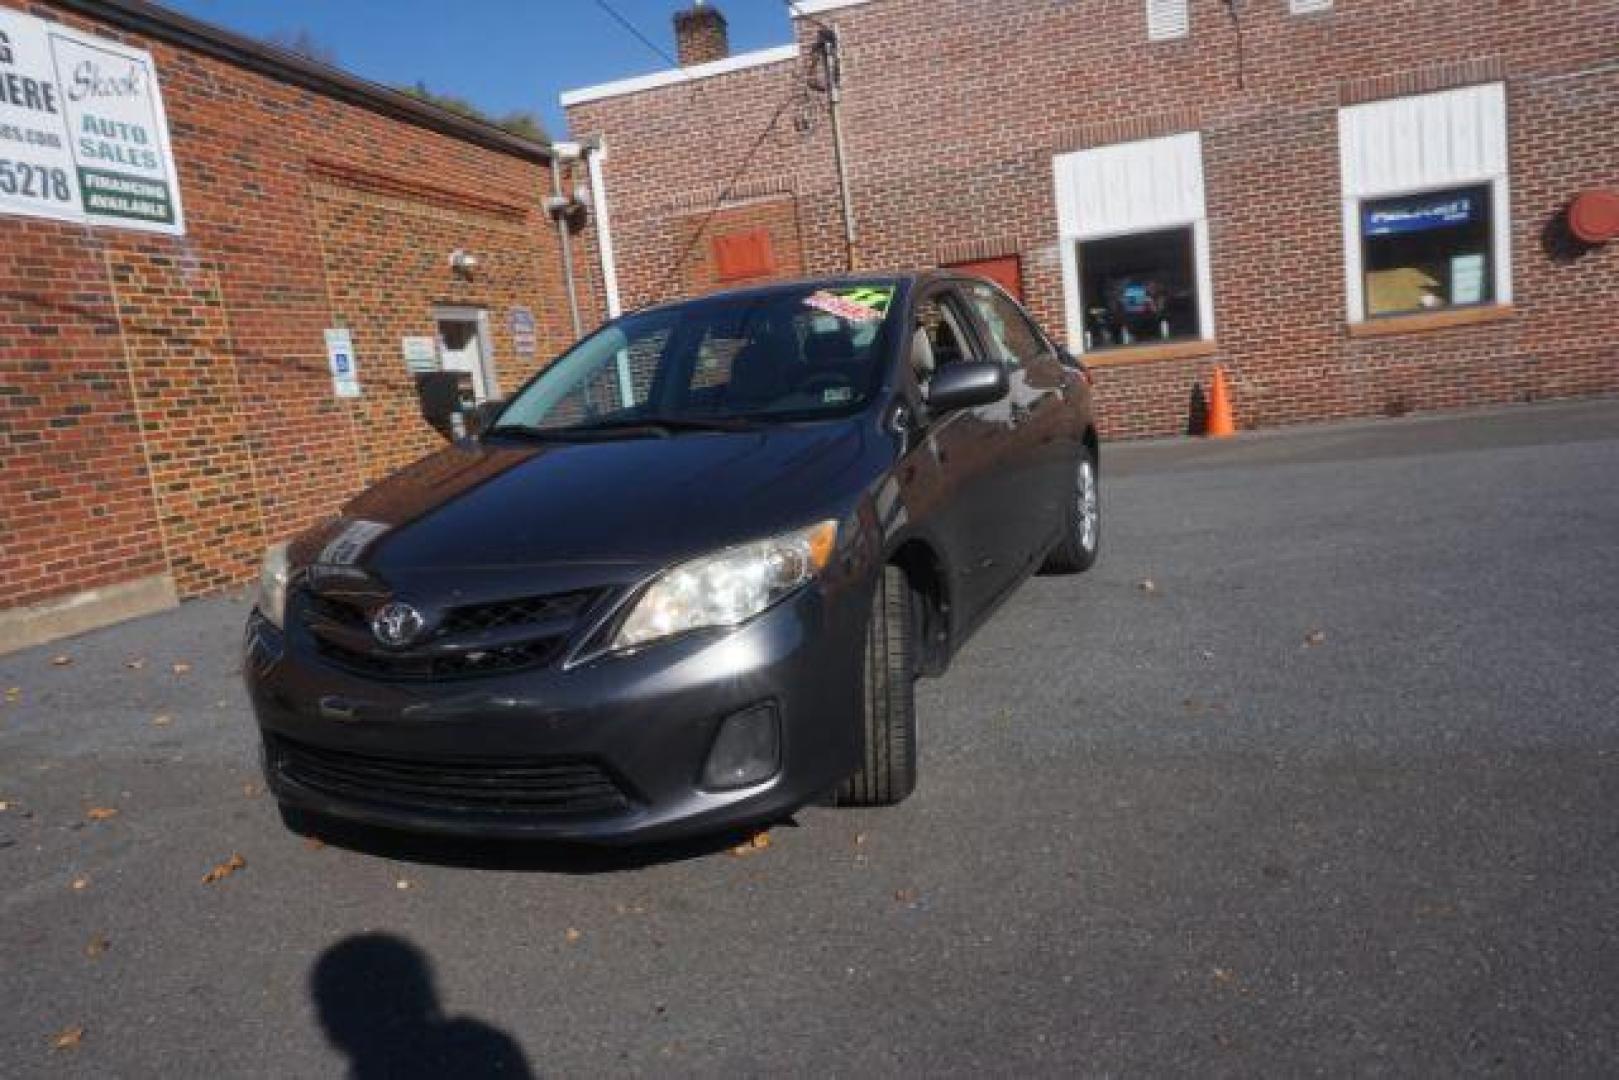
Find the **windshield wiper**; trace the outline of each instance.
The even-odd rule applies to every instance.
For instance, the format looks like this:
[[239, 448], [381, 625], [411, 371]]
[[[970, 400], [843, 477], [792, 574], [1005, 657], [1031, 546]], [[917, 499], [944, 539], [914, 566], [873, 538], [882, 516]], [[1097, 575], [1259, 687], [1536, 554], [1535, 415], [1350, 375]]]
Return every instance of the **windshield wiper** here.
[[651, 414], [642, 416], [629, 416], [594, 422], [564, 430], [590, 431], [595, 430], [603, 431], [645, 428], [673, 432], [748, 432], [758, 430], [761, 425], [758, 421], [741, 417], [713, 416], [709, 417]]
[[704, 418], [675, 416], [650, 415], [638, 417], [621, 417], [561, 427], [547, 427], [516, 424], [503, 424], [490, 429], [489, 435], [508, 435], [548, 442], [563, 442], [618, 437], [653, 437], [666, 438], [681, 432], [746, 432], [759, 430], [761, 423], [745, 418], [721, 417]]
[[492, 428], [484, 434], [491, 436], [514, 436], [538, 441], [555, 442], [573, 441], [582, 433], [588, 433], [589, 429], [557, 427], [550, 428], [518, 424], [503, 424]]

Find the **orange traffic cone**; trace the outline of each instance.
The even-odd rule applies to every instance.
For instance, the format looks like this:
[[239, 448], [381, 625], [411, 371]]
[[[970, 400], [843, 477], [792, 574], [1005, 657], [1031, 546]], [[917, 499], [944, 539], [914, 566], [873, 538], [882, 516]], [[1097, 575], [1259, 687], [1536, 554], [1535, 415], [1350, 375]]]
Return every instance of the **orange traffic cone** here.
[[1233, 436], [1236, 432], [1224, 369], [1217, 365], [1214, 369], [1208, 406], [1207, 420], [1204, 435], [1211, 438], [1224, 438]]

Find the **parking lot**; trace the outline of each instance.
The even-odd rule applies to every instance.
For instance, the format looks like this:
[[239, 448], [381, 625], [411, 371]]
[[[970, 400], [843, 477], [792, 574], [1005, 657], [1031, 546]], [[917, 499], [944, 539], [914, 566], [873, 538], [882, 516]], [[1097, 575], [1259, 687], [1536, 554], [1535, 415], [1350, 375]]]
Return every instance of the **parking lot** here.
[[940, 679], [921, 684], [922, 780], [916, 797], [891, 811], [809, 809], [745, 850], [718, 843], [621, 854], [390, 843], [363, 835], [313, 843], [284, 831], [256, 773], [254, 735], [235, 668], [245, 597], [219, 598], [0, 660], [0, 987], [0, 1072], [7, 1075], [466, 1074], [469, 1060], [535, 1074], [662, 1073], [1603, 1073], [1619, 1053], [1619, 401], [1271, 432], [1220, 443], [1173, 441], [1104, 447], [1105, 555], [1091, 575], [1029, 581]]

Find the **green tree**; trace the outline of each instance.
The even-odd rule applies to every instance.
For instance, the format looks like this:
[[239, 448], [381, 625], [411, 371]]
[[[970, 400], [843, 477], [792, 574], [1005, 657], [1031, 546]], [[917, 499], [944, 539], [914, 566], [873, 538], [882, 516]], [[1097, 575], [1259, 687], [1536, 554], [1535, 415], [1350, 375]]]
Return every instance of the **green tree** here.
[[418, 99], [459, 115], [490, 124], [522, 137], [543, 142], [548, 140], [548, 136], [540, 120], [534, 113], [526, 111], [516, 111], [503, 116], [494, 116], [463, 98], [430, 90], [423, 81], [418, 80], [415, 84], [398, 88], [403, 92]]
[[267, 43], [310, 60], [329, 66], [339, 66], [335, 51], [315, 37], [307, 28], [300, 27], [290, 30], [282, 30], [269, 35], [264, 39]]

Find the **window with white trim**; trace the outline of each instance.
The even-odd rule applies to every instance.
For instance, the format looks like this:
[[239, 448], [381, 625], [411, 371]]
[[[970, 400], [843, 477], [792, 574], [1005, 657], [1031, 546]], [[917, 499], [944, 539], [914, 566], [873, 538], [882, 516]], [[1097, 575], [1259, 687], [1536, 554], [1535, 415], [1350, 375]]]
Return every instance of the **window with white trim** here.
[[1097, 148], [1059, 156], [1054, 161], [1069, 348], [1086, 354], [1140, 346], [1214, 339], [1212, 288], [1200, 134], [1189, 133]]
[[1185, 37], [1189, 32], [1189, 0], [1146, 0], [1146, 19], [1149, 40], [1165, 40]]
[[1333, 0], [1289, 0], [1289, 9], [1291, 14], [1298, 15], [1311, 14], [1330, 10], [1333, 5]]
[[1504, 86], [1500, 83], [1357, 105], [1340, 110], [1340, 146], [1348, 319], [1353, 324], [1384, 317], [1511, 302], [1510, 215]]

